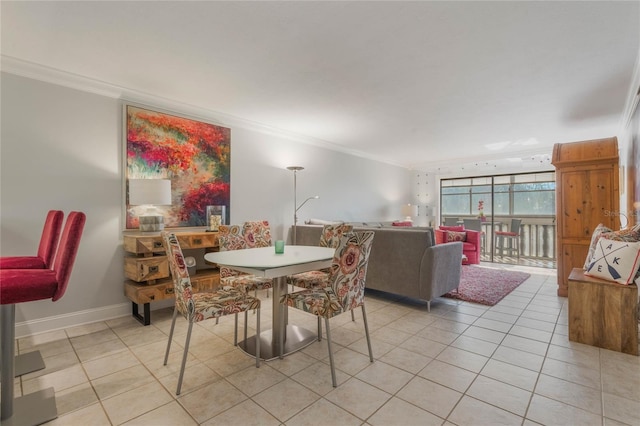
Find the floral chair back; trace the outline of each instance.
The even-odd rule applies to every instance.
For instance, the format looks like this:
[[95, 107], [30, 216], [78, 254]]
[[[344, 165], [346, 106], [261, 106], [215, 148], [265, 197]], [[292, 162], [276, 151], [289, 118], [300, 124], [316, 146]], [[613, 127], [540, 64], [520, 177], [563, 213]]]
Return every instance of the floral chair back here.
[[266, 221], [249, 221], [244, 223], [242, 229], [242, 234], [248, 248], [265, 247], [271, 246], [271, 238], [269, 222], [265, 220]]
[[[242, 229], [240, 225], [220, 225], [219, 230], [218, 243], [220, 251], [228, 251], [244, 249], [248, 248], [245, 240], [242, 235]], [[220, 278], [236, 277], [242, 274], [241, 272], [230, 269], [226, 267], [220, 267]]]
[[365, 283], [369, 257], [374, 236], [374, 231], [366, 231], [362, 232], [353, 232], [344, 235], [336, 249], [332, 263], [329, 280], [334, 293], [342, 307], [342, 311], [351, 310], [363, 304], [364, 298]]
[[177, 239], [174, 233], [162, 232], [162, 236], [174, 286], [174, 293], [176, 302], [176, 306], [178, 310], [185, 318], [191, 322], [194, 320], [195, 304], [193, 300], [193, 294], [192, 287], [182, 251]]
[[341, 224], [324, 225], [319, 245], [322, 247], [337, 248], [343, 235], [352, 231], [353, 225]]

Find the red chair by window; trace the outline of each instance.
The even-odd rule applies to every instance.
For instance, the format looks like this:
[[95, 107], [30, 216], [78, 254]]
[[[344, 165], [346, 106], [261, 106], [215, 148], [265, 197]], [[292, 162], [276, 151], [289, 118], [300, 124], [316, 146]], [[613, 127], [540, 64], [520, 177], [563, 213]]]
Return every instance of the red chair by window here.
[[477, 231], [465, 229], [464, 226], [440, 226], [439, 229], [435, 230], [435, 238], [436, 244], [439, 244], [456, 241], [461, 241], [463, 244], [463, 255], [466, 256], [466, 261], [463, 257], [462, 264], [480, 264], [481, 244], [481, 233]]
[[64, 215], [62, 211], [56, 210], [52, 210], [48, 212], [36, 256], [4, 256], [0, 257], [0, 269], [38, 269], [51, 268], [57, 248]]
[[14, 399], [15, 353], [15, 304], [51, 298], [54, 302], [60, 299], [65, 293], [78, 250], [86, 218], [85, 214], [80, 212], [70, 212], [64, 227], [52, 269], [0, 269], [0, 323], [1, 383], [0, 422], [15, 424], [41, 424], [57, 417], [57, 411], [53, 387], [19, 397]]

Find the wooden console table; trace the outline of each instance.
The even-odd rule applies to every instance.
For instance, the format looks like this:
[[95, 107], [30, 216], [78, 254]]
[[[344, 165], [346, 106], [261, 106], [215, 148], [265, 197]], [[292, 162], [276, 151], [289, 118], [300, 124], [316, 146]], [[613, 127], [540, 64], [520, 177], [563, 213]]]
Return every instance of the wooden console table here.
[[[124, 290], [126, 297], [132, 301], [132, 315], [145, 326], [150, 324], [150, 302], [173, 298], [173, 284], [161, 237], [159, 232], [136, 232], [123, 235], [123, 248], [128, 254], [124, 260], [124, 272], [127, 279], [124, 284]], [[217, 251], [218, 245], [218, 233], [201, 231], [174, 231], [178, 240], [187, 257], [189, 250], [202, 249], [209, 251]], [[219, 271], [217, 267], [198, 268], [195, 273], [190, 276], [194, 292], [216, 289], [219, 285]], [[139, 305], [143, 305], [143, 314], [139, 314]]]
[[586, 276], [581, 268], [573, 268], [568, 278], [569, 317], [568, 325], [569, 329], [569, 340], [633, 355], [638, 355], [638, 287], [634, 284], [624, 285], [613, 282]]

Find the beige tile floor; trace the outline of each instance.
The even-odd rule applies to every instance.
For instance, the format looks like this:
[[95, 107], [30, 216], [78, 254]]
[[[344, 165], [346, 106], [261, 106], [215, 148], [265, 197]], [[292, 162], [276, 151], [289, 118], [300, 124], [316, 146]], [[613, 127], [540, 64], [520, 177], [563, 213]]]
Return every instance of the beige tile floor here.
[[[49, 386], [55, 387], [59, 416], [51, 425], [413, 425], [624, 425], [640, 425], [640, 358], [567, 341], [567, 300], [556, 296], [555, 270], [504, 266], [527, 270], [532, 276], [493, 308], [446, 299], [437, 299], [429, 314], [424, 304], [380, 294], [368, 294], [366, 300], [375, 360], [370, 364], [359, 310], [354, 324], [348, 314], [331, 319], [339, 387], [332, 388], [325, 340], [283, 359], [264, 363], [257, 370], [252, 359], [233, 346], [233, 317], [224, 318], [217, 326], [212, 319], [195, 326], [181, 396], [174, 396], [186, 326], [180, 318], [168, 367], [162, 364], [172, 310], [153, 311], [152, 324], [144, 328], [130, 316], [19, 339], [19, 352], [42, 351], [47, 368], [16, 380], [16, 391], [28, 393]], [[290, 321], [315, 330], [315, 317], [291, 311]], [[262, 328], [270, 328], [270, 300], [265, 299]]]

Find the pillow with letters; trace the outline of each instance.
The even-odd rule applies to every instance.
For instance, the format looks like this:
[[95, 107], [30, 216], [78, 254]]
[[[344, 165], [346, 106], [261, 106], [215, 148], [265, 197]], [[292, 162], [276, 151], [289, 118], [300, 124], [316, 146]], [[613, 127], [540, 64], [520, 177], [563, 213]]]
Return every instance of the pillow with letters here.
[[466, 240], [466, 232], [465, 232], [446, 231], [447, 237], [447, 242], [456, 242], [460, 241], [461, 242], [465, 242]]
[[591, 276], [617, 282], [621, 284], [627, 284], [632, 283], [637, 271], [640, 266], [640, 242], [631, 242], [617, 241], [601, 238], [598, 242], [590, 264], [584, 274]]
[[587, 270], [587, 269], [591, 263], [592, 258], [596, 249], [597, 244], [602, 235], [613, 231], [609, 228], [600, 223], [595, 229], [592, 234], [590, 245], [584, 265], [582, 270]]
[[[620, 231], [605, 232], [601, 234], [601, 238], [606, 239], [618, 241], [629, 242], [636, 242], [640, 241], [640, 223], [632, 227], [619, 230]], [[640, 268], [636, 274], [636, 279], [640, 279]]]

